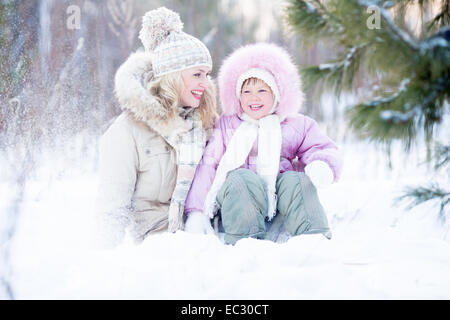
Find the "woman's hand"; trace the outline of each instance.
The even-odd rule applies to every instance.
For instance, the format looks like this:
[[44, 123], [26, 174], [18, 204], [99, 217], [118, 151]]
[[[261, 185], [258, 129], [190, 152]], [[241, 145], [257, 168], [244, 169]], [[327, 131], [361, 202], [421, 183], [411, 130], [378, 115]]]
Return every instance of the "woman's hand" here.
[[207, 234], [214, 234], [214, 231], [211, 225], [211, 223], [209, 217], [204, 214], [200, 211], [193, 211], [188, 214], [187, 219], [185, 225], [185, 231], [190, 233]]

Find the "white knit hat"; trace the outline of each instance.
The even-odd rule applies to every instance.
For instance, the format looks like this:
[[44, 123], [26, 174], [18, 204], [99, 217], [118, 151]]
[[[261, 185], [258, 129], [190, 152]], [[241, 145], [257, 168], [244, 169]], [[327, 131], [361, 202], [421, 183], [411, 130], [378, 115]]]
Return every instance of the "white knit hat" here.
[[174, 72], [198, 66], [207, 66], [212, 68], [212, 60], [208, 49], [201, 41], [194, 37], [183, 32], [183, 24], [178, 13], [163, 7], [149, 11], [144, 15], [142, 27], [139, 34], [139, 37], [143, 44], [146, 51], [152, 52], [153, 56], [152, 61], [154, 76], [157, 77]]
[[270, 112], [270, 114], [274, 112], [279, 101], [279, 92], [278, 87], [275, 80], [273, 76], [270, 72], [263, 69], [257, 68], [252, 68], [241, 74], [237, 81], [236, 90], [236, 96], [240, 101], [241, 95], [241, 91], [243, 83], [248, 79], [252, 78], [256, 78], [261, 80], [265, 82], [271, 89], [274, 97], [274, 101], [272, 109]]

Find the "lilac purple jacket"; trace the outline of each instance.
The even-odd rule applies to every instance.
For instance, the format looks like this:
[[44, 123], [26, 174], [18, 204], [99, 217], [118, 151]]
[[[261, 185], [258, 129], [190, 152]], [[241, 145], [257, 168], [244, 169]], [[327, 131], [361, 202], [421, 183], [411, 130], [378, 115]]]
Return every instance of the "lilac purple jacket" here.
[[[338, 180], [340, 175], [342, 163], [336, 144], [322, 132], [316, 122], [312, 119], [306, 116], [298, 114], [298, 115], [286, 118], [281, 124], [282, 138], [282, 144], [280, 158], [279, 174], [288, 171], [303, 171], [304, 166], [315, 160], [321, 160], [327, 163], [334, 173], [334, 181]], [[193, 211], [203, 211], [203, 208], [206, 196], [213, 182], [217, 167], [233, 134], [242, 121], [237, 115], [231, 116], [222, 116], [219, 120], [209, 141], [205, 149], [202, 159], [197, 168], [196, 173], [186, 200], [185, 209], [186, 214]], [[251, 170], [256, 173], [257, 146], [258, 142], [256, 141], [246, 161], [241, 167]]]

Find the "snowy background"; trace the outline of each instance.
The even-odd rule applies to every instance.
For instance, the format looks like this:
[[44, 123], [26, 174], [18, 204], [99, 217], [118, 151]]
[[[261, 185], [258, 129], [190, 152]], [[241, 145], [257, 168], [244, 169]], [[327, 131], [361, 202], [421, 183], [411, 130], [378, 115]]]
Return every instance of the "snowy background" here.
[[[320, 235], [305, 235], [292, 238], [284, 243], [274, 243], [266, 240], [242, 239], [234, 246], [224, 244], [214, 236], [188, 234], [183, 231], [153, 235], [137, 246], [128, 239], [116, 249], [102, 250], [93, 247], [93, 213], [96, 190], [95, 147], [91, 151], [91, 156], [78, 161], [76, 148], [63, 154], [50, 153], [43, 156], [43, 161], [33, 178], [27, 182], [16, 233], [11, 245], [10, 261], [11, 267], [10, 277], [16, 299], [450, 299], [450, 246], [449, 221], [438, 217], [438, 204], [431, 201], [408, 210], [405, 205], [394, 205], [394, 200], [406, 186], [427, 184], [433, 178], [445, 186], [449, 185], [448, 176], [435, 174], [424, 165], [425, 149], [418, 147], [407, 158], [399, 147], [393, 149], [390, 170], [384, 151], [370, 144], [348, 138], [341, 146], [346, 165], [341, 181], [318, 192], [328, 216], [334, 234], [331, 241]], [[4, 184], [0, 184], [0, 204], [9, 203], [5, 197], [13, 196], [14, 191]], [[443, 137], [448, 137], [449, 131], [441, 133]]]
[[[224, 56], [240, 45], [257, 41], [272, 41], [284, 46], [295, 58], [298, 65], [306, 66], [324, 63], [334, 58], [339, 49], [335, 43], [322, 41], [314, 45], [304, 45], [299, 37], [288, 33], [281, 22], [285, 1], [235, 0], [203, 1], [161, 0], [110, 0], [100, 1], [78, 0], [47, 0], [31, 1], [10, 0], [0, 2], [0, 108], [0, 299], [450, 299], [450, 211], [439, 216], [439, 201], [429, 201], [410, 209], [407, 202], [395, 203], [406, 187], [427, 185], [437, 181], [443, 189], [450, 189], [449, 170], [434, 171], [431, 164], [426, 164], [426, 150], [422, 136], [407, 156], [399, 143], [393, 143], [390, 162], [384, 148], [354, 138], [343, 115], [345, 107], [362, 100], [374, 89], [372, 80], [363, 68], [353, 91], [357, 96], [344, 97], [339, 101], [319, 85], [307, 91], [307, 103], [302, 111], [316, 120], [339, 145], [344, 157], [344, 171], [339, 183], [318, 191], [321, 201], [326, 210], [333, 234], [332, 241], [320, 235], [305, 235], [292, 238], [284, 243], [273, 243], [265, 240], [243, 239], [234, 246], [226, 245], [214, 236], [195, 235], [182, 232], [152, 235], [137, 247], [128, 239], [116, 249], [100, 250], [94, 246], [94, 206], [97, 190], [97, 140], [120, 111], [113, 93], [115, 71], [131, 52], [141, 47], [137, 35], [143, 13], [162, 5], [179, 12], [185, 24], [185, 31], [203, 40], [209, 46], [214, 62], [213, 78]], [[436, 137], [448, 144], [450, 133], [450, 121], [448, 113]], [[413, 24], [418, 21], [416, 13], [407, 15]]]

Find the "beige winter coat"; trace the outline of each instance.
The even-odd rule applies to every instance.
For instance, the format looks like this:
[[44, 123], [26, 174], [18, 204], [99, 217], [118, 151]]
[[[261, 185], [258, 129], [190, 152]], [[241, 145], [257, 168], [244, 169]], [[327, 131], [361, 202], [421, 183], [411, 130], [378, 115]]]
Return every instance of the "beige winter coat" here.
[[176, 135], [181, 134], [188, 129], [184, 120], [180, 115], [170, 119], [168, 112], [147, 89], [149, 81], [152, 77], [151, 62], [151, 56], [144, 52], [138, 52], [131, 55], [125, 63], [117, 71], [115, 79], [115, 92], [123, 112], [113, 123], [104, 134], [100, 140], [99, 185], [99, 196], [97, 202], [97, 211], [106, 223], [114, 225], [113, 236], [121, 237], [125, 228], [129, 229], [131, 235], [138, 241], [150, 233], [167, 229], [168, 223], [168, 212], [171, 196], [175, 187], [177, 170], [176, 152], [162, 136]]

